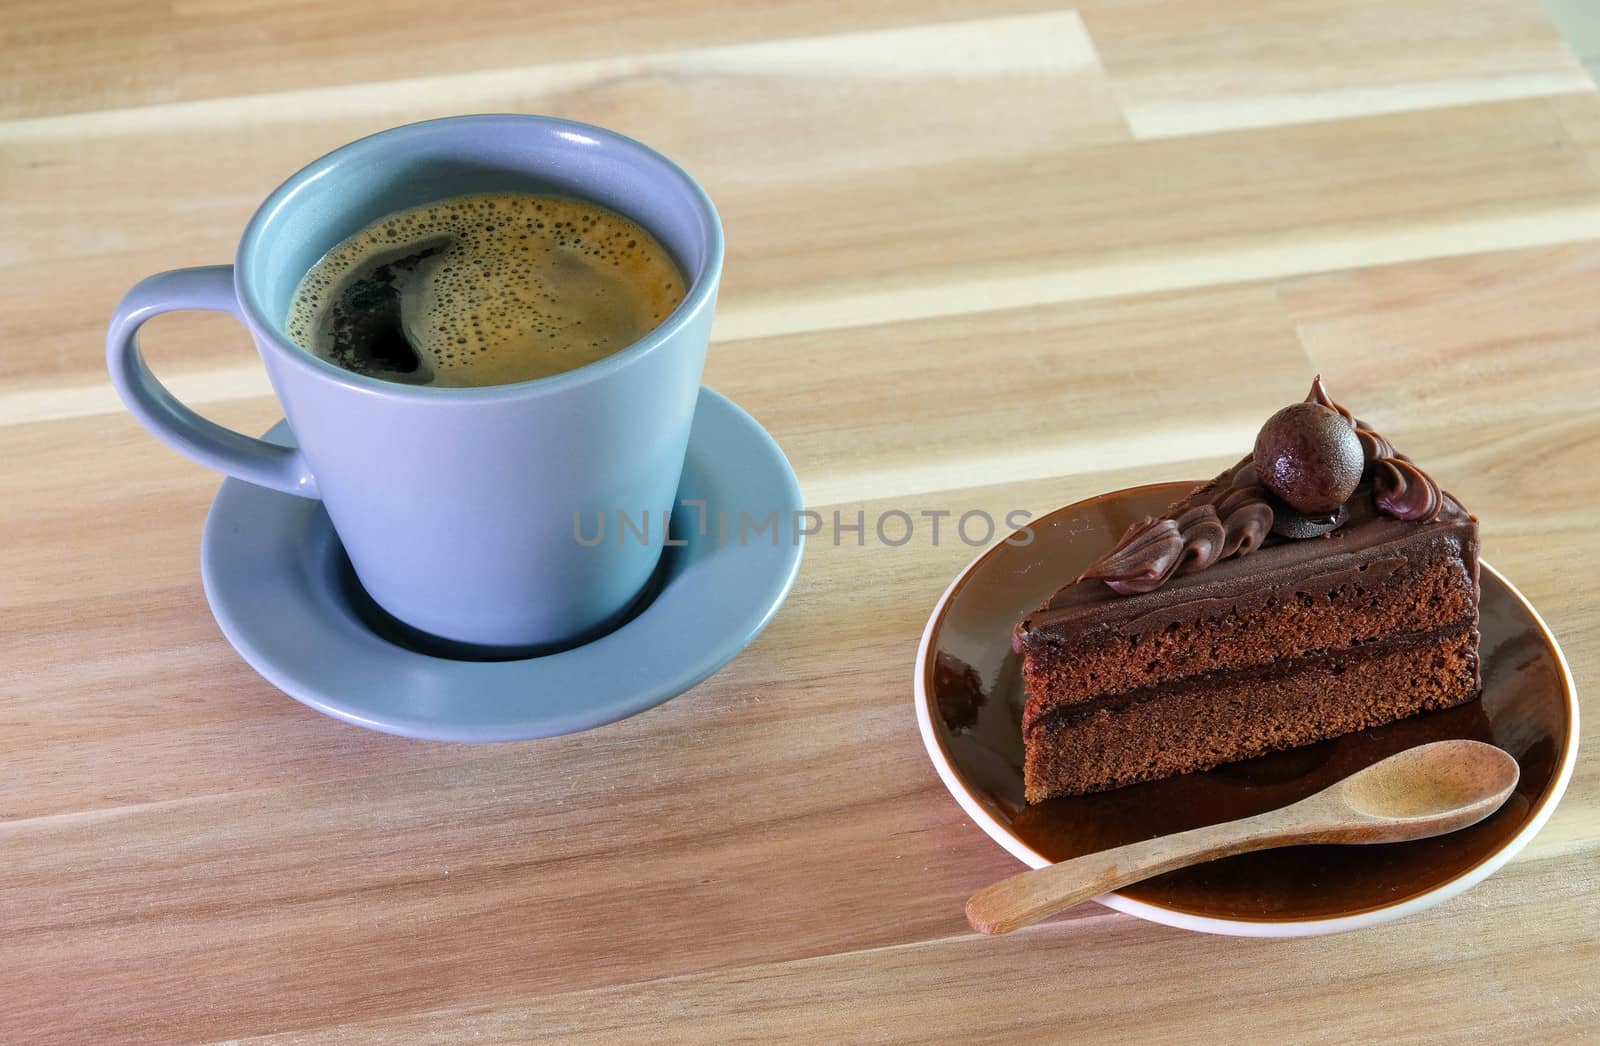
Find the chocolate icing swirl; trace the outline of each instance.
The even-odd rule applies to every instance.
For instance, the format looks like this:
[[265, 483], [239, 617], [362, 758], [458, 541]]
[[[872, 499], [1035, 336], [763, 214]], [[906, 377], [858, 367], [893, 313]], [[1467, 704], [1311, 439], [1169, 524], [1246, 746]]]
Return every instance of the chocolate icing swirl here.
[[1171, 507], [1166, 518], [1147, 518], [1129, 527], [1115, 547], [1093, 562], [1075, 581], [1101, 580], [1117, 593], [1126, 595], [1156, 590], [1175, 575], [1201, 571], [1226, 558], [1246, 555], [1260, 547], [1271, 529], [1274, 516], [1267, 491], [1257, 482], [1252, 462], [1247, 458]]
[[1183, 547], [1177, 572], [1181, 574], [1203, 570], [1209, 567], [1220, 558], [1227, 536], [1224, 524], [1212, 505], [1199, 505], [1177, 518], [1176, 523], [1183, 540]]
[[1390, 516], [1405, 521], [1431, 521], [1437, 517], [1443, 506], [1442, 492], [1435, 482], [1422, 470], [1402, 454], [1379, 459], [1373, 466], [1374, 497], [1377, 507]]
[[[1219, 560], [1248, 554], [1260, 546], [1272, 528], [1275, 514], [1265, 487], [1259, 483], [1252, 461], [1248, 458], [1218, 478], [1216, 485], [1221, 492], [1214, 503], [1214, 509], [1223, 524], [1225, 535]], [[1208, 488], [1203, 487], [1190, 498], [1203, 495]]]
[[1260, 547], [1271, 530], [1274, 517], [1273, 509], [1267, 501], [1264, 487], [1252, 492], [1252, 497], [1233, 508], [1224, 519], [1227, 536], [1220, 559], [1247, 555]]
[[1364, 459], [1369, 467], [1379, 460], [1396, 456], [1396, 452], [1393, 446], [1381, 435], [1366, 427], [1364, 423], [1358, 420], [1355, 423], [1355, 433], [1362, 446]]
[[1306, 402], [1316, 403], [1334, 411], [1342, 417], [1354, 428], [1360, 427], [1351, 412], [1333, 400], [1327, 391], [1319, 373], [1314, 378], [1310, 392], [1306, 398]]
[[[1306, 538], [1336, 529], [1348, 515], [1344, 508], [1315, 527], [1274, 527], [1277, 509], [1269, 491], [1260, 482], [1250, 456], [1172, 505], [1164, 518], [1146, 518], [1130, 526], [1115, 546], [1092, 563], [1073, 582], [1102, 581], [1118, 594], [1129, 595], [1157, 590], [1173, 576], [1202, 571], [1225, 559], [1248, 555], [1276, 533], [1280, 540]], [[1330, 397], [1318, 374], [1306, 399], [1332, 410], [1350, 424], [1362, 446], [1364, 466], [1363, 484], [1369, 483], [1377, 510], [1403, 521], [1433, 521], [1443, 508], [1443, 495], [1436, 482], [1379, 434]]]
[[1093, 563], [1075, 579], [1075, 583], [1087, 580], [1102, 580], [1115, 592], [1125, 595], [1152, 591], [1162, 586], [1177, 568], [1184, 556], [1185, 542], [1176, 520], [1147, 517], [1129, 527], [1115, 547]]
[[1406, 456], [1397, 452], [1391, 443], [1330, 398], [1318, 374], [1306, 399], [1333, 409], [1349, 421], [1362, 445], [1367, 479], [1371, 480], [1375, 503], [1379, 510], [1402, 521], [1433, 521], [1443, 507], [1443, 494], [1436, 482]]

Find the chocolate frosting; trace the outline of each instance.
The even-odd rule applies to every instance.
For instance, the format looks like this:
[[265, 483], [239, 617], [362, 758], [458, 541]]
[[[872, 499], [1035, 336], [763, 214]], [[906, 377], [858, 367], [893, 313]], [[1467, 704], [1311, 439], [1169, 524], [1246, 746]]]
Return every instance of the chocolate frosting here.
[[1356, 435], [1362, 446], [1365, 461], [1369, 466], [1379, 459], [1395, 456], [1395, 449], [1384, 437], [1368, 428], [1362, 422], [1357, 422], [1355, 430]]
[[1178, 567], [1178, 573], [1187, 573], [1205, 569], [1220, 559], [1227, 537], [1226, 527], [1212, 505], [1200, 505], [1183, 514], [1176, 522], [1183, 541], [1183, 548]]
[[1266, 490], [1257, 482], [1251, 459], [1245, 459], [1170, 508], [1166, 518], [1147, 518], [1130, 526], [1114, 548], [1094, 562], [1074, 582], [1102, 580], [1115, 592], [1125, 595], [1153, 591], [1175, 575], [1203, 571], [1223, 559], [1250, 554], [1263, 543], [1273, 524], [1273, 512]]
[[1319, 374], [1315, 378], [1307, 400], [1334, 409], [1351, 424], [1362, 447], [1367, 468], [1366, 477], [1373, 481], [1375, 503], [1382, 512], [1403, 521], [1431, 521], [1437, 517], [1443, 504], [1442, 492], [1436, 482], [1405, 455], [1398, 453], [1390, 442], [1330, 398]]
[[1454, 547], [1471, 558], [1476, 556], [1476, 526], [1470, 514], [1446, 492], [1443, 506], [1435, 523], [1424, 527], [1392, 517], [1378, 508], [1370, 485], [1364, 484], [1348, 504], [1349, 519], [1346, 525], [1324, 538], [1297, 542], [1270, 535], [1256, 554], [1219, 559], [1211, 568], [1189, 574], [1174, 573], [1162, 588], [1141, 599], [1122, 598], [1100, 585], [1069, 584], [1059, 588], [1018, 623], [1012, 643], [1019, 651], [1033, 642], [1047, 641], [1062, 628], [1072, 632], [1104, 627], [1127, 633], [1140, 633], [1163, 627], [1169, 622], [1217, 615], [1284, 596], [1285, 592], [1305, 592], [1315, 598], [1359, 579], [1371, 583], [1404, 566], [1413, 550]]
[[1152, 591], [1162, 586], [1177, 568], [1184, 555], [1185, 540], [1176, 520], [1147, 518], [1129, 526], [1117, 546], [1088, 567], [1075, 581], [1102, 580], [1115, 592], [1125, 595]]
[[1313, 402], [1334, 411], [1344, 418], [1354, 429], [1362, 427], [1349, 410], [1334, 401], [1328, 393], [1319, 373], [1314, 376], [1312, 387], [1305, 402]]
[[1223, 560], [1249, 555], [1272, 535], [1293, 540], [1325, 535], [1345, 523], [1350, 503], [1368, 490], [1377, 510], [1402, 522], [1429, 522], [1437, 518], [1445, 502], [1441, 490], [1431, 478], [1384, 438], [1331, 398], [1318, 374], [1306, 399], [1337, 413], [1354, 431], [1363, 451], [1364, 475], [1356, 493], [1335, 513], [1324, 520], [1308, 521], [1319, 525], [1295, 525], [1292, 515], [1260, 482], [1250, 456], [1174, 504], [1163, 518], [1147, 518], [1130, 526], [1116, 545], [1087, 568], [1072, 584], [1097, 579], [1122, 596], [1155, 591], [1176, 575], [1203, 571]]
[[1403, 455], [1381, 457], [1374, 464], [1374, 498], [1380, 510], [1400, 520], [1413, 521], [1430, 521], [1437, 517], [1443, 503], [1441, 490], [1429, 476]]

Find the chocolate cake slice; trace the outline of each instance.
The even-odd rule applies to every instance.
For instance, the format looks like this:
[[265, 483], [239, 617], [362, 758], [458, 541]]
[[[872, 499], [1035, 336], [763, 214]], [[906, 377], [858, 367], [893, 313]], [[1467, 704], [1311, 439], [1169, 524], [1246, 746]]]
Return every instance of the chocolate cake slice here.
[[1029, 803], [1205, 769], [1463, 703], [1479, 691], [1477, 520], [1390, 444], [1329, 399], [1318, 378], [1306, 403], [1281, 410], [1263, 429], [1254, 453], [1170, 507], [1164, 517], [1137, 522], [1116, 546], [1019, 622], [1013, 639], [1022, 659], [1027, 698], [1023, 718], [1026, 793]]

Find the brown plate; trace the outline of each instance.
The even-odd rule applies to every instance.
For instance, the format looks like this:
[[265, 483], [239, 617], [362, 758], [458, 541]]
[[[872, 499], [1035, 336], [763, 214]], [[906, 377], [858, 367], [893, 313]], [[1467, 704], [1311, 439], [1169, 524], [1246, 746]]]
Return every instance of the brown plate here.
[[1103, 551], [1137, 518], [1159, 512], [1195, 485], [1173, 482], [1113, 492], [1057, 510], [1032, 524], [1033, 540], [1026, 546], [1001, 542], [982, 554], [954, 581], [933, 612], [922, 640], [915, 677], [917, 711], [925, 745], [946, 786], [978, 824], [1008, 851], [1034, 867], [1127, 843], [1262, 812], [1294, 802], [1398, 750], [1445, 738], [1473, 738], [1495, 744], [1515, 756], [1522, 771], [1517, 791], [1495, 815], [1467, 829], [1434, 839], [1373, 846], [1301, 846], [1238, 856], [1156, 877], [1099, 899], [1112, 907], [1169, 925], [1230, 934], [1277, 936], [1332, 932], [1385, 921], [1435, 904], [1484, 879], [1525, 845], [1552, 813], [1575, 763], [1578, 731], [1576, 694], [1562, 651], [1536, 612], [1501, 575], [1483, 563], [1480, 624], [1483, 694], [1467, 705], [1200, 773], [1029, 806], [1023, 801], [1020, 670], [1010, 642], [1014, 622]]

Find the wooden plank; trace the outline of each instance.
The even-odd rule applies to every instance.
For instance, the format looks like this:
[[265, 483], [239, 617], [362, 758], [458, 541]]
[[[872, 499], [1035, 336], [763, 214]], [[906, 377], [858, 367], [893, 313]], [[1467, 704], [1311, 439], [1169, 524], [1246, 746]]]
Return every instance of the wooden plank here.
[[1114, 78], [1117, 95], [1138, 137], [1205, 134], [1219, 130], [1461, 106], [1496, 100], [1594, 92], [1596, 87], [1537, 4], [1514, 0], [1486, 0], [1466, 9], [1451, 0], [1408, 0], [1402, 11], [1384, 0], [1223, 0], [1202, 5], [1176, 0], [1084, 0], [1078, 4]]
[[[1069, 1025], [1073, 1040], [1162, 1044], [1282, 1041], [1335, 1045], [1357, 1040], [1403, 1044], [1457, 1043], [1486, 1040], [1585, 1043], [1596, 1018], [1588, 973], [1600, 959], [1592, 928], [1600, 917], [1592, 878], [1572, 880], [1555, 859], [1518, 861], [1472, 894], [1404, 923], [1337, 937], [1290, 941], [1216, 941], [1107, 913], [998, 938], [955, 937], [908, 948], [887, 948], [734, 971], [428, 1013], [373, 1024], [337, 1026], [249, 1041], [277, 1046], [302, 1043], [611, 1042], [644, 1039], [666, 1043], [811, 1041], [1056, 1043]], [[1531, 893], [1558, 899], [1567, 917], [1522, 901]], [[1462, 963], [1473, 967], [1475, 990], [1455, 994]], [[1541, 985], [1540, 1006], [1527, 1006], [1528, 985]]]
[[1506, 252], [1308, 277], [1282, 284], [1281, 299], [1311, 360], [1368, 412], [1429, 424], [1437, 412], [1456, 425], [1593, 409], [1600, 401], [1600, 307], [1592, 291], [1600, 271], [1600, 255], [1591, 244], [1564, 248]]
[[[730, 238], [728, 270], [717, 329], [719, 338], [743, 338], [1291, 275], [1412, 259], [1581, 240], [1600, 233], [1600, 178], [1543, 101], [1518, 101], [1461, 109], [1152, 142], [1107, 144], [831, 177], [780, 187], [721, 174], [713, 156], [671, 149], [702, 174], [723, 212]], [[23, 264], [27, 280], [0, 281], [0, 316], [26, 334], [6, 363], [14, 389], [52, 389], [50, 397], [6, 404], [22, 419], [53, 416], [63, 409], [60, 388], [98, 385], [99, 359], [83, 350], [124, 286], [150, 270], [225, 258], [255, 199], [288, 170], [285, 155], [311, 155], [352, 129], [310, 124], [293, 134], [265, 130], [30, 143], [12, 151], [29, 157], [15, 180], [30, 210], [7, 212], [41, 249]], [[244, 359], [236, 350], [204, 347], [219, 325], [214, 318], [171, 351], [230, 367], [211, 394], [225, 397]], [[202, 172], [172, 159], [198, 148], [216, 157]], [[164, 200], [184, 200], [179, 221]], [[937, 191], [906, 192], [921, 179]]]
[[306, 0], [182, 0], [176, 2], [97, 0], [66, 5], [22, 0], [8, 5], [3, 49], [20, 60], [0, 68], [0, 117], [27, 117], [278, 91], [285, 88], [402, 81], [424, 76], [598, 59], [1060, 9], [1060, 5], [1033, 0], [978, 3], [973, 0], [927, 0], [916, 5], [823, 6], [790, 0], [751, 6], [699, 0], [664, 7], [630, 0], [552, 0], [533, 5], [477, 0], [441, 4], [416, 0], [396, 0], [379, 8], [359, 4], [330, 6]]
[[137, 100], [146, 104], [176, 100], [179, 87], [174, 77], [179, 51], [172, 5], [158, 0], [87, 0], [66, 4], [43, 0], [8, 0], [0, 27], [0, 56], [0, 119], [66, 110], [108, 108]]

